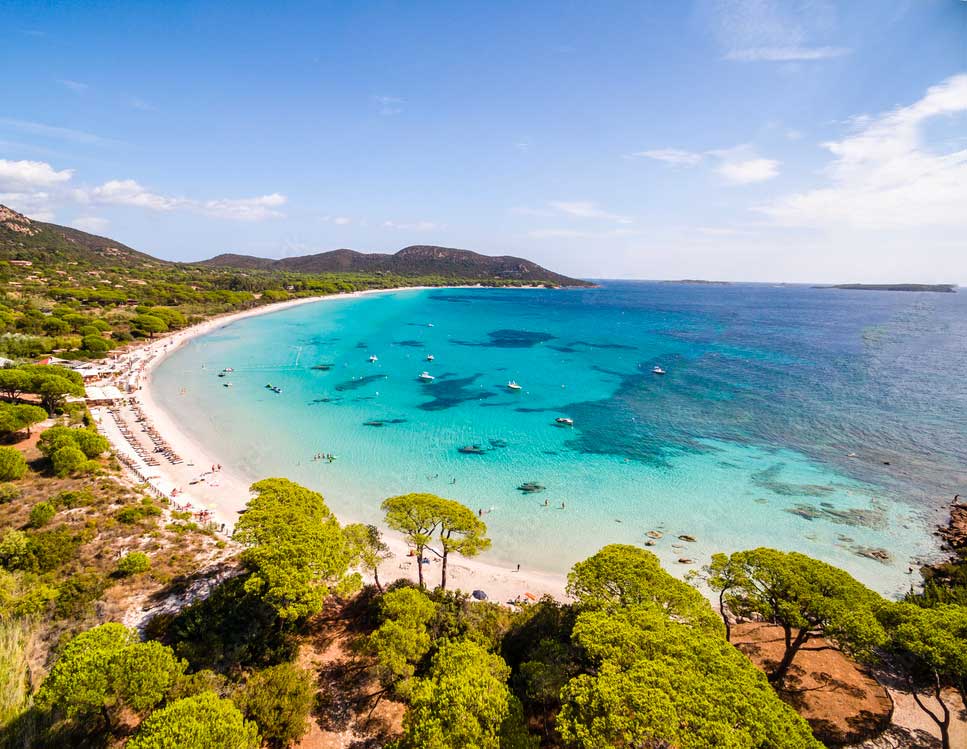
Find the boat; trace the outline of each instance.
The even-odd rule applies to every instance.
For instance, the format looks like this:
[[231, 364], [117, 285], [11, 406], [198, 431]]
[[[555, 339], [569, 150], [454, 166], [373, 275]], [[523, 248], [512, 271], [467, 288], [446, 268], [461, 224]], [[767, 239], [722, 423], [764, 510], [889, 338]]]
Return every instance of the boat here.
[[652, 370], [653, 373], [657, 375], [662, 375], [666, 374], [666, 371], [659, 366], [655, 366]]
[[226, 376], [226, 372], [220, 372], [218, 375], [218, 377], [224, 377]]
[[374, 363], [378, 361], [378, 357], [375, 355], [371, 355], [368, 360], [370, 361], [368, 362]]
[[277, 386], [274, 386], [270, 389], [274, 392], [278, 394], [280, 394], [282, 392], [281, 388]]
[[522, 388], [516, 381], [512, 380], [507, 383], [507, 388], [511, 389], [512, 390], [521, 390]]
[[426, 371], [424, 371], [419, 375], [419, 379], [427, 382], [432, 381], [436, 378], [430, 374]]
[[230, 382], [226, 382], [223, 386], [227, 388], [228, 388], [232, 387], [232, 383]]
[[267, 383], [265, 386], [266, 389], [274, 389], [274, 387], [271, 383]]
[[428, 354], [426, 357], [426, 361], [433, 361], [435, 357], [432, 354]]
[[573, 426], [574, 422], [572, 418], [566, 417], [557, 417], [555, 420], [557, 424], [562, 425], [569, 426]]
[[234, 369], [230, 367], [229, 367], [222, 370], [223, 373], [230, 373], [234, 372]]

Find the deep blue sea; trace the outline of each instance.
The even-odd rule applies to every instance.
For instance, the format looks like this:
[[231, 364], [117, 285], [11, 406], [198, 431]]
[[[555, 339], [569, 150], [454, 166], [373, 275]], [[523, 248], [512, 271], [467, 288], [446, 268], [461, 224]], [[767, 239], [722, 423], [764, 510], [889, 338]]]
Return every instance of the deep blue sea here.
[[[351, 299], [333, 299], [241, 320], [192, 341], [160, 365], [151, 384], [157, 401], [228, 465], [251, 478], [284, 475], [321, 491], [342, 519], [377, 521], [382, 498], [409, 491], [432, 491], [484, 511], [493, 541], [492, 560], [560, 572], [608, 542], [646, 543], [649, 529], [665, 534], [651, 547], [676, 575], [698, 567], [713, 553], [765, 545], [807, 553], [839, 565], [886, 594], [905, 590], [916, 578], [907, 568], [938, 553], [932, 531], [955, 492], [967, 495], [967, 295], [833, 290], [794, 286], [605, 282], [596, 289], [550, 290], [451, 289], [402, 291]], [[216, 373], [233, 367], [230, 389]], [[312, 460], [318, 452], [336, 454], [335, 462]], [[532, 494], [518, 488], [529, 482], [544, 488]], [[436, 378], [431, 383], [418, 379], [424, 369]], [[555, 423], [558, 416], [572, 418], [571, 427]], [[480, 453], [458, 452], [475, 444]]]

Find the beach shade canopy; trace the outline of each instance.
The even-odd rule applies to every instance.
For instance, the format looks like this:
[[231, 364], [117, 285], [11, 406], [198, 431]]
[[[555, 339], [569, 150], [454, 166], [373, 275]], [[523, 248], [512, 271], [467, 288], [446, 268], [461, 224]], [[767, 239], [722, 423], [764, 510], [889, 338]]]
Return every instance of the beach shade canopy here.
[[474, 598], [482, 601], [487, 599], [488, 597], [486, 593], [482, 590], [478, 589], [472, 592], [473, 599]]
[[525, 592], [524, 595], [527, 599], [532, 601], [536, 601], [539, 600], [537, 596], [529, 592]]

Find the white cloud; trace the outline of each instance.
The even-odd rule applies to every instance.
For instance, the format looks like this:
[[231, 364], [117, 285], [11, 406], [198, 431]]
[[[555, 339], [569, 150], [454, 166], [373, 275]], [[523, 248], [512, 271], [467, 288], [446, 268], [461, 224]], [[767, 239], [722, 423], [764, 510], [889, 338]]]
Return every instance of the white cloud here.
[[928, 121], [943, 116], [963, 116], [967, 111], [967, 74], [960, 74], [930, 88], [918, 102], [872, 118], [855, 119], [856, 131], [841, 140], [822, 144], [834, 157], [826, 169], [827, 185], [818, 189], [786, 196], [760, 207], [761, 211], [783, 225], [829, 228], [834, 226], [873, 229], [937, 226], [967, 226], [967, 149], [936, 153], [924, 144], [924, 128]]
[[51, 207], [50, 193], [42, 191], [32, 191], [30, 192], [12, 192], [0, 193], [0, 203], [26, 215], [30, 218], [42, 221], [49, 221], [53, 219], [54, 213]]
[[60, 79], [58, 82], [76, 94], [83, 94], [88, 90], [89, 86], [88, 84], [68, 79]]
[[73, 169], [56, 170], [49, 164], [45, 162], [24, 160], [18, 161], [12, 161], [0, 159], [0, 189], [11, 190], [17, 190], [27, 188], [48, 187], [64, 183], [72, 179]]
[[106, 231], [110, 224], [109, 220], [101, 217], [91, 216], [83, 216], [75, 218], [71, 223], [71, 226], [90, 233], [99, 234]]
[[257, 221], [281, 217], [285, 215], [275, 209], [287, 203], [287, 197], [274, 192], [273, 194], [251, 198], [210, 200], [200, 204], [191, 203], [192, 208], [197, 205], [202, 212], [213, 217], [245, 221]]
[[663, 162], [678, 166], [695, 166], [703, 159], [703, 154], [675, 148], [663, 148], [642, 151], [629, 154], [634, 157], [646, 158]]
[[201, 201], [181, 197], [164, 195], [148, 190], [133, 179], [121, 180], [111, 180], [89, 191], [78, 191], [77, 198], [80, 202], [88, 201], [99, 204], [125, 205], [163, 212], [182, 209], [217, 218], [244, 221], [257, 221], [284, 216], [277, 208], [286, 203], [287, 197], [277, 193], [249, 198], [231, 199], [213, 199]]
[[601, 208], [594, 203], [589, 201], [551, 201], [547, 204], [556, 211], [577, 218], [608, 220], [623, 224], [631, 223], [631, 219], [627, 217], [609, 212]]
[[764, 181], [771, 179], [779, 174], [778, 169], [780, 162], [763, 158], [756, 158], [747, 160], [725, 161], [715, 170], [731, 184], [747, 184]]
[[402, 223], [389, 220], [383, 222], [383, 227], [401, 230], [426, 231], [442, 228], [436, 223], [428, 221], [417, 221], [409, 223]]
[[133, 179], [126, 180], [111, 180], [89, 192], [89, 197], [93, 202], [141, 207], [159, 211], [169, 211], [186, 204], [184, 199], [165, 196], [150, 192]]
[[402, 106], [406, 101], [401, 97], [380, 95], [378, 96], [373, 96], [372, 100], [377, 107], [379, 114], [386, 116], [398, 114], [404, 110]]
[[350, 224], [352, 220], [348, 217], [340, 216], [332, 218], [332, 222], [337, 225], [346, 225]]
[[715, 171], [731, 184], [746, 184], [768, 180], [778, 175], [780, 162], [758, 156], [750, 145], [740, 145], [727, 149], [710, 150], [703, 152], [696, 152], [675, 148], [664, 148], [641, 151], [630, 155], [634, 157], [641, 157], [659, 161], [676, 166], [692, 167], [710, 159], [719, 161]]
[[765, 47], [738, 49], [731, 51], [725, 55], [727, 60], [747, 62], [758, 62], [762, 61], [775, 62], [816, 61], [837, 58], [850, 54], [851, 50], [847, 48], [826, 46], [822, 47]]

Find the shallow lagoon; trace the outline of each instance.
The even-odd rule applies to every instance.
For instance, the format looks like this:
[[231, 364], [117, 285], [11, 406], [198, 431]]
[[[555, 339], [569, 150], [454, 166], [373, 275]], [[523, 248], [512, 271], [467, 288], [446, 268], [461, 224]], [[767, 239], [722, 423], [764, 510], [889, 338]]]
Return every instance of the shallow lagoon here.
[[[930, 527], [942, 519], [942, 504], [964, 488], [967, 459], [967, 306], [962, 295], [877, 293], [752, 285], [711, 286], [647, 283], [609, 283], [598, 289], [568, 291], [463, 289], [400, 292], [313, 304], [241, 320], [188, 343], [157, 368], [152, 386], [157, 400], [214, 453], [252, 478], [281, 474], [321, 490], [341, 518], [378, 521], [378, 502], [391, 494], [417, 490], [434, 491], [483, 510], [494, 541], [492, 559], [559, 572], [609, 542], [645, 543], [650, 529], [664, 533], [652, 548], [675, 573], [697, 568], [712, 552], [766, 545], [800, 550], [842, 566], [884, 593], [909, 587], [908, 565], [936, 553]], [[540, 483], [545, 490], [526, 494], [517, 488], [526, 481]], [[233, 366], [231, 389], [216, 374]], [[312, 460], [319, 452], [338, 455], [333, 463]], [[575, 419], [573, 428], [555, 424], [558, 415]], [[467, 445], [479, 445], [483, 454], [459, 453]], [[437, 378], [429, 384], [418, 379], [424, 369]], [[523, 385], [518, 393], [505, 386], [512, 379]], [[668, 374], [651, 374], [659, 363]]]

